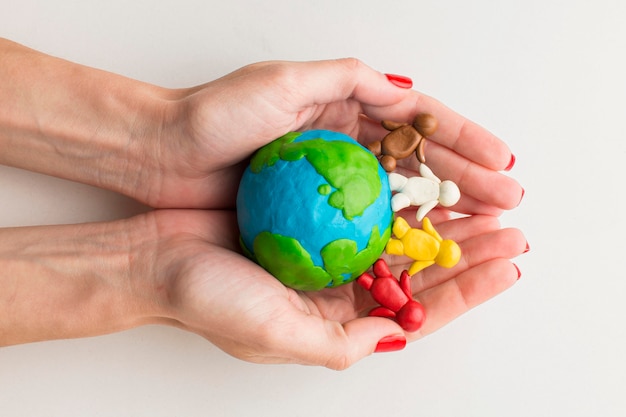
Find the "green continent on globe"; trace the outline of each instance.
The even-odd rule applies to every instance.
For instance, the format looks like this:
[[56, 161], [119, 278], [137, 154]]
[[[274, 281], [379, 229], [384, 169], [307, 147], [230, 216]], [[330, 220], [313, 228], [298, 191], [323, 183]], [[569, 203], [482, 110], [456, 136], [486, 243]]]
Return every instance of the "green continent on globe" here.
[[306, 291], [313, 291], [328, 287], [334, 287], [351, 281], [368, 269], [373, 261], [383, 250], [391, 234], [391, 223], [381, 236], [377, 226], [374, 226], [366, 247], [357, 253], [357, 243], [349, 239], [340, 239], [330, 242], [320, 251], [324, 264], [324, 268], [314, 265], [310, 255], [300, 244], [296, 239], [267, 232], [260, 233], [254, 240], [254, 251], [257, 262], [286, 285], [293, 288]]
[[299, 290], [314, 291], [329, 287], [335, 287], [352, 281], [369, 268], [383, 252], [390, 237], [393, 215], [390, 204], [391, 192], [386, 174], [373, 154], [345, 134], [323, 130], [289, 133], [259, 149], [251, 159], [249, 168], [244, 172], [237, 195], [237, 207], [238, 223], [241, 234], [240, 242], [245, 254], [287, 286]]
[[342, 211], [343, 216], [349, 220], [361, 215], [377, 198], [382, 188], [378, 174], [378, 161], [373, 155], [363, 150], [357, 145], [348, 142], [336, 141], [329, 142], [320, 138], [301, 142], [293, 142], [302, 134], [298, 132], [290, 132], [262, 148], [253, 156], [250, 166], [252, 172], [258, 173], [266, 166], [272, 166], [280, 159], [291, 162], [298, 160], [304, 157], [314, 168], [335, 190], [329, 195], [328, 204]]

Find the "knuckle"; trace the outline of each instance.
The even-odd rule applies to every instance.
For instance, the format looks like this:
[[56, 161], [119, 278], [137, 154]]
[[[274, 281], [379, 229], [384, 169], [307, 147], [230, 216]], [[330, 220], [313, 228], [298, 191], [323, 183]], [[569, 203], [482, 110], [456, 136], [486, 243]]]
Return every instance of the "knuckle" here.
[[333, 358], [323, 365], [327, 368], [336, 371], [344, 371], [348, 369], [352, 366], [353, 363], [347, 356], [343, 355], [338, 357]]
[[341, 58], [335, 61], [337, 62], [348, 69], [348, 70], [353, 71], [357, 70], [363, 66], [364, 66], [363, 62], [359, 59], [354, 57], [347, 57], [345, 58]]

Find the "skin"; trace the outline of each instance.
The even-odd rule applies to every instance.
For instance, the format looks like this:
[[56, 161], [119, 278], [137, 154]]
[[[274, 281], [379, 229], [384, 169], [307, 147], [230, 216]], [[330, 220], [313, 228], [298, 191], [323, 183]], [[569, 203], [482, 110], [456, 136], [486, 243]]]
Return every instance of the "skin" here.
[[[374, 351], [380, 339], [390, 336], [417, 340], [513, 285], [519, 276], [510, 260], [526, 250], [526, 239], [518, 229], [501, 229], [495, 216], [518, 205], [523, 192], [516, 181], [499, 173], [511, 161], [511, 152], [501, 140], [428, 96], [391, 84], [383, 74], [354, 59], [300, 63], [269, 62], [250, 65], [214, 81], [189, 89], [166, 89], [55, 58], [5, 40], [0, 40], [0, 109], [0, 163], [77, 181], [122, 193], [156, 209], [148, 213], [116, 222], [0, 229], [0, 346], [55, 339], [95, 336], [149, 324], [166, 324], [195, 332], [237, 358], [258, 363], [301, 363], [343, 370]], [[425, 306], [428, 317], [419, 332], [407, 334], [392, 320], [364, 316], [374, 304], [368, 292], [353, 284], [309, 294], [288, 289], [240, 254], [234, 207], [237, 185], [245, 162], [254, 150], [289, 131], [319, 128], [344, 132], [365, 143], [381, 139], [386, 132], [378, 121], [388, 119], [409, 122], [419, 111], [433, 114], [441, 123], [426, 148], [431, 168], [441, 176], [457, 182], [464, 196], [454, 209], [472, 216], [448, 221], [448, 212], [437, 209], [429, 214], [441, 234], [458, 242], [464, 254], [454, 269], [431, 267], [412, 278], [415, 298]], [[411, 261], [395, 256], [388, 260], [396, 277]]]

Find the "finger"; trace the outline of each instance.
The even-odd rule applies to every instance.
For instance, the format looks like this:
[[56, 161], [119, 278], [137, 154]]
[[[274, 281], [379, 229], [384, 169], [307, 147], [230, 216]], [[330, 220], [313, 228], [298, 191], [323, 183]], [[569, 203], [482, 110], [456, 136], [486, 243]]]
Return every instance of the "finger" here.
[[486, 203], [466, 194], [461, 194], [461, 198], [459, 199], [458, 203], [450, 207], [450, 210], [459, 213], [473, 215], [484, 215], [496, 217], [500, 216], [504, 211], [502, 208]]
[[[202, 127], [211, 126], [211, 137], [217, 138], [212, 145], [212, 149], [217, 155], [221, 152], [228, 153], [231, 159], [242, 159], [254, 150], [286, 132], [312, 127], [318, 118], [323, 120], [315, 126], [321, 127], [325, 125], [346, 133], [357, 134], [353, 130], [362, 105], [387, 106], [400, 101], [409, 94], [410, 90], [398, 87], [391, 83], [384, 74], [374, 70], [356, 59], [334, 60], [296, 63], [290, 62], [277, 62], [254, 64], [206, 85], [197, 91], [202, 94], [192, 94], [189, 98], [194, 123]], [[239, 137], [246, 138], [241, 147], [232, 147], [232, 127], [225, 120], [252, 120], [254, 124], [244, 123], [237, 127]], [[234, 115], [232, 106], [224, 106], [225, 99], [236, 102], [239, 115]]]
[[314, 106], [344, 101], [349, 99], [366, 105], [386, 107], [399, 102], [409, 94], [411, 90], [400, 88], [391, 83], [384, 74], [373, 69], [357, 59], [351, 58], [344, 59], [302, 62], [295, 62], [277, 61], [252, 64], [222, 78], [222, 81], [243, 81], [248, 79], [256, 83], [259, 79], [274, 80], [273, 86], [280, 90], [281, 105], [289, 106], [285, 111], [301, 110], [308, 109]]
[[[500, 230], [500, 223], [497, 217], [476, 215], [476, 216], [465, 217], [446, 221], [440, 223], [434, 222], [438, 232], [444, 239], [451, 239], [458, 243], [461, 248], [462, 260], [464, 256], [470, 256], [464, 248], [463, 242], [474, 237]], [[429, 288], [445, 280], [458, 273], [461, 268], [446, 269], [436, 265], [432, 265], [413, 277], [412, 282], [413, 292], [416, 293], [427, 288]], [[413, 260], [407, 256], [385, 255], [384, 257], [394, 276], [399, 277], [402, 271], [408, 269]], [[413, 217], [409, 215], [406, 219], [412, 227], [421, 228], [421, 222], [419, 222]], [[487, 251], [488, 249], [489, 242], [487, 242]]]
[[[347, 337], [347, 341], [344, 348], [339, 344], [337, 338], [331, 339], [329, 346], [337, 346], [339, 349], [336, 354], [331, 356], [329, 361], [327, 361], [326, 366], [332, 369], [345, 369], [355, 363], [377, 351], [381, 347], [382, 343], [389, 343], [389, 338], [400, 339], [406, 342], [406, 337], [404, 331], [398, 324], [391, 320], [383, 318], [371, 317], [366, 317], [353, 320], [343, 325], [344, 331]], [[403, 349], [404, 345], [393, 347], [391, 350]], [[344, 357], [340, 356], [342, 351], [344, 352]]]
[[285, 67], [286, 72], [284, 79], [294, 88], [294, 92], [300, 97], [300, 106], [307, 107], [313, 105], [330, 103], [350, 99], [371, 106], [388, 106], [399, 102], [411, 92], [393, 85], [383, 73], [376, 71], [357, 59], [347, 58], [344, 59], [299, 63]]
[[[494, 216], [482, 215], [476, 215], [453, 219], [445, 218], [437, 219], [429, 215], [428, 217], [436, 228], [440, 235], [445, 239], [451, 239], [459, 242], [476, 236], [481, 234], [486, 233], [500, 229], [500, 223], [498, 218]], [[409, 224], [412, 228], [422, 228], [422, 222], [418, 222], [415, 218], [415, 216], [407, 213], [414, 213], [416, 210], [406, 209], [399, 213]], [[404, 216], [405, 211], [408, 215]]]
[[[527, 242], [525, 236], [519, 229], [513, 228], [506, 228], [478, 235], [463, 241], [460, 244], [464, 254], [459, 262], [457, 266], [459, 270], [466, 270], [492, 259], [498, 258], [511, 259], [521, 255], [527, 249]], [[448, 270], [451, 278], [453, 270]]]
[[453, 279], [444, 282], [431, 289], [419, 294], [418, 300], [424, 305], [426, 312], [426, 319], [421, 329], [411, 337], [417, 338], [427, 335], [442, 327], [454, 319], [480, 304], [488, 300], [514, 285], [519, 277], [519, 270], [507, 259], [494, 259], [465, 271]]
[[492, 232], [500, 229], [500, 222], [497, 217], [484, 215], [475, 215], [471, 216], [450, 220], [439, 224], [435, 223], [437, 230], [444, 239], [451, 239], [457, 242], [461, 242], [479, 235]]
[[510, 229], [502, 229], [480, 234], [459, 242], [462, 254], [461, 258], [455, 267], [448, 269], [436, 267], [427, 268], [420, 274], [415, 276], [412, 283], [412, 288], [414, 293], [418, 293], [434, 287], [452, 278], [463, 271], [467, 271], [476, 266], [497, 258], [507, 259], [511, 259], [518, 256], [524, 252], [526, 248], [526, 240], [522, 232], [517, 229], [508, 228]]
[[513, 179], [469, 160], [461, 155], [435, 143], [427, 143], [427, 151], [428, 165], [442, 180], [447, 179], [456, 182], [462, 193], [488, 204], [506, 210], [514, 208], [519, 204], [523, 193], [522, 187]]
[[346, 369], [357, 362], [375, 351], [379, 342], [391, 336], [404, 337], [404, 333], [401, 327], [393, 321], [384, 318], [372, 317], [357, 318], [344, 324], [335, 321], [325, 320], [317, 316], [303, 315], [286, 332], [282, 332], [280, 343], [281, 348], [276, 356], [288, 358], [295, 358], [295, 362], [311, 365], [319, 365], [336, 370]]
[[[519, 204], [523, 191], [521, 186], [514, 180], [482, 165], [474, 162], [451, 150], [432, 141], [426, 143], [427, 163], [440, 178], [452, 180], [462, 189], [462, 195], [460, 201], [450, 209], [461, 213], [474, 214], [500, 215], [503, 209], [510, 209], [515, 207]], [[360, 131], [359, 138], [364, 145], [382, 139], [387, 132], [379, 123], [367, 116], [360, 119]], [[419, 164], [414, 154], [398, 161], [397, 172], [408, 177], [419, 176], [417, 171]]]
[[366, 106], [363, 111], [373, 119], [380, 120], [390, 116], [394, 117], [396, 121], [411, 123], [416, 114], [423, 113], [431, 113], [438, 121], [438, 129], [429, 139], [454, 151], [479, 164], [496, 171], [503, 170], [511, 163], [512, 153], [506, 144], [486, 129], [467, 119], [435, 99], [414, 90], [409, 96], [392, 107], [382, 108]]
[[[461, 195], [459, 201], [454, 205], [447, 208], [451, 211], [466, 214], [476, 214], [494, 216], [500, 216], [504, 209], [491, 203], [485, 202], [474, 197], [466, 192], [466, 189], [461, 189]], [[417, 158], [413, 157], [400, 160], [395, 171], [394, 171], [406, 177], [419, 177]], [[446, 172], [442, 176], [438, 171], [436, 175], [441, 175], [442, 180], [449, 179], [453, 181], [450, 177], [462, 177], [455, 172], [451, 174]], [[440, 164], [436, 162], [432, 164], [435, 170], [439, 170]], [[494, 171], [486, 170], [491, 174], [501, 175]], [[407, 163], [410, 159], [414, 159], [413, 164]], [[444, 167], [449, 168], [444, 163]], [[430, 167], [430, 159], [429, 164]]]

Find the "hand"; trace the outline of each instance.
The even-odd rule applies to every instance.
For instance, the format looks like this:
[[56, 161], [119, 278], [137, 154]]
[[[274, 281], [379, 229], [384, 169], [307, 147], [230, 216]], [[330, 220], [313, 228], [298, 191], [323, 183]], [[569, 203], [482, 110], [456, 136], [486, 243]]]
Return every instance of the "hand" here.
[[397, 87], [382, 74], [353, 59], [340, 60], [303, 63], [272, 62], [250, 65], [222, 78], [199, 87], [178, 92], [178, 99], [170, 110], [172, 123], [163, 132], [158, 154], [162, 157], [155, 174], [150, 177], [159, 183], [142, 189], [154, 191], [141, 199], [156, 207], [214, 208], [232, 207], [239, 180], [246, 158], [258, 148], [289, 131], [311, 129], [326, 129], [344, 132], [364, 143], [381, 139], [387, 132], [380, 125], [380, 120], [410, 121], [418, 111], [432, 113], [439, 121], [440, 127], [427, 144], [429, 164], [440, 177], [458, 182], [464, 196], [455, 209], [468, 213], [500, 214], [501, 210], [513, 208], [519, 203], [523, 191], [515, 181], [496, 172], [505, 168], [513, 158], [507, 146], [493, 135], [432, 99], [415, 91]]
[[[201, 334], [232, 355], [257, 362], [297, 362], [343, 369], [374, 350], [388, 336], [404, 340], [404, 332], [391, 320], [364, 316], [372, 303], [368, 293], [353, 284], [314, 293], [301, 293], [289, 289], [239, 254], [234, 213], [218, 208], [232, 208], [239, 178], [248, 156], [261, 146], [290, 130], [319, 128], [342, 131], [365, 143], [379, 139], [386, 133], [378, 121], [385, 119], [409, 122], [418, 111], [432, 113], [441, 125], [426, 146], [430, 165], [440, 178], [456, 181], [464, 195], [454, 210], [494, 215], [517, 205], [524, 190], [513, 180], [499, 173], [512, 159], [510, 150], [494, 136], [425, 95], [391, 84], [384, 75], [353, 59], [307, 63], [265, 63], [248, 66], [214, 82], [188, 90], [166, 90], [40, 54], [0, 39], [0, 48], [7, 63], [0, 70], [7, 87], [0, 98], [9, 112], [3, 122], [0, 162], [110, 189], [132, 196], [155, 207], [209, 208], [213, 211], [158, 211], [114, 223], [0, 230], [0, 267], [3, 292], [0, 296], [0, 345], [58, 338], [97, 335], [149, 323], [173, 324]], [[518, 270], [507, 260], [525, 251], [525, 240], [518, 230], [500, 230], [494, 217], [474, 216], [449, 222], [441, 210], [437, 230], [460, 243], [465, 256], [453, 270], [428, 269], [414, 278], [415, 297], [425, 305], [428, 316], [420, 332], [408, 336], [412, 340], [432, 331], [514, 283]], [[46, 72], [28, 70], [45, 67]]]
[[[519, 271], [508, 259], [521, 254], [526, 248], [525, 237], [516, 229], [501, 229], [496, 218], [488, 216], [474, 216], [457, 220], [444, 220], [436, 225], [442, 234], [459, 241], [464, 256], [456, 267], [448, 269], [433, 266], [416, 275], [413, 279], [414, 296], [426, 309], [426, 321], [418, 332], [408, 335], [392, 320], [365, 316], [374, 305], [370, 294], [354, 283], [316, 292], [299, 292], [285, 287], [261, 268], [238, 253], [237, 236], [234, 231], [236, 219], [232, 213], [223, 211], [176, 211], [162, 210], [153, 213], [159, 235], [152, 250], [132, 258], [157, 260], [151, 273], [156, 275], [155, 288], [164, 288], [161, 317], [173, 319], [169, 323], [200, 334], [231, 355], [244, 360], [261, 363], [296, 363], [325, 366], [335, 369], [344, 369], [378, 349], [386, 350], [387, 346], [378, 343], [391, 335], [396, 340], [416, 340], [436, 330], [465, 312], [513, 285], [519, 277]], [[409, 263], [400, 256], [387, 259], [397, 277]]]
[[[0, 163], [85, 183], [122, 193], [157, 208], [221, 208], [233, 206], [239, 178], [247, 157], [258, 148], [289, 131], [316, 128], [342, 131], [365, 143], [381, 139], [387, 132], [380, 124], [381, 119], [408, 122], [419, 112], [431, 113], [438, 119], [440, 127], [427, 143], [428, 164], [440, 178], [455, 181], [464, 195], [454, 209], [466, 213], [497, 214], [518, 204], [523, 191], [515, 181], [497, 172], [510, 164], [513, 156], [507, 146], [493, 135], [427, 96], [393, 84], [382, 74], [353, 59], [300, 63], [276, 62], [250, 65], [213, 82], [192, 89], [170, 90], [48, 56], [0, 38], [0, 51], [6, 64], [0, 67], [0, 79], [5, 87], [0, 95], [0, 106], [6, 110], [0, 131]], [[45, 72], [35, 70], [46, 67]]]
[[[94, 336], [148, 324], [172, 325], [197, 333], [235, 357], [259, 363], [296, 363], [320, 365], [343, 370], [373, 352], [401, 348], [407, 340], [414, 340], [429, 334], [471, 308], [487, 300], [515, 283], [519, 273], [509, 259], [525, 251], [525, 239], [518, 230], [500, 229], [496, 217], [474, 216], [457, 220], [445, 220], [445, 213], [434, 211], [431, 217], [442, 234], [458, 241], [463, 251], [463, 258], [454, 269], [428, 268], [413, 278], [413, 293], [426, 309], [426, 321], [417, 333], [407, 334], [394, 321], [365, 315], [375, 305], [370, 294], [354, 283], [316, 292], [299, 292], [288, 288], [239, 253], [236, 219], [233, 211], [157, 210], [125, 220], [106, 223], [0, 229], [0, 272], [0, 283], [4, 289], [0, 296], [0, 346], [52, 339]], [[396, 276], [409, 265], [400, 256], [387, 260]], [[390, 345], [384, 343], [390, 335], [396, 341]]]

